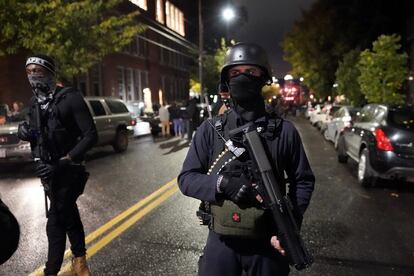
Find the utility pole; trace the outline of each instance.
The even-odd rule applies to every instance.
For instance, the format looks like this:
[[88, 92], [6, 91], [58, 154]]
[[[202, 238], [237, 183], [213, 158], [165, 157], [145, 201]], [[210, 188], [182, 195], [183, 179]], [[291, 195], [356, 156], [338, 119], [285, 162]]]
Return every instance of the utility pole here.
[[199, 78], [201, 98], [201, 102], [205, 101], [204, 100], [203, 77], [203, 30], [202, 11], [202, 5], [201, 0], [198, 0], [198, 11], [199, 39], [199, 55], [198, 59], [199, 73]]

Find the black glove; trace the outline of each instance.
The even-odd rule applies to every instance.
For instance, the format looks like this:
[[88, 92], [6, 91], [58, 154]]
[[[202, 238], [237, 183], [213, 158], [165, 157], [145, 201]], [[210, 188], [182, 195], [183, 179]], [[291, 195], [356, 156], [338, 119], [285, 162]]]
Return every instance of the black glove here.
[[252, 192], [252, 187], [251, 182], [243, 173], [239, 176], [233, 176], [229, 174], [223, 174], [223, 177], [219, 185], [219, 190], [223, 192], [226, 197], [230, 200], [236, 203], [246, 203], [251, 201], [253, 193]]
[[35, 168], [35, 172], [38, 177], [42, 179], [42, 181], [47, 181], [53, 178], [54, 175], [57, 169], [57, 165], [50, 164], [42, 162], [37, 162]]
[[35, 140], [35, 134], [27, 122], [23, 122], [18, 125], [18, 129], [17, 134], [18, 138], [24, 141], [28, 141], [30, 142]]
[[66, 158], [62, 159], [60, 159], [58, 163], [52, 164], [42, 162], [38, 162], [36, 165], [35, 170], [36, 175], [40, 178], [45, 181], [47, 181], [53, 178], [53, 177], [59, 169], [67, 165], [71, 164], [71, 160]]

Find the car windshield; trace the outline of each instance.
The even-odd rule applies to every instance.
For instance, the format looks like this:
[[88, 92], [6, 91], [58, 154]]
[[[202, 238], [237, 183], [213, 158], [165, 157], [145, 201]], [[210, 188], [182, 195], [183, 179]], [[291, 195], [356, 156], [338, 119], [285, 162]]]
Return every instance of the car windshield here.
[[404, 109], [402, 110], [394, 110], [390, 111], [389, 118], [391, 124], [397, 127], [405, 129], [414, 130], [414, 110]]
[[353, 109], [355, 108], [351, 109], [349, 109], [349, 112], [352, 119], [353, 119], [359, 114], [357, 113], [361, 110], [358, 108]]

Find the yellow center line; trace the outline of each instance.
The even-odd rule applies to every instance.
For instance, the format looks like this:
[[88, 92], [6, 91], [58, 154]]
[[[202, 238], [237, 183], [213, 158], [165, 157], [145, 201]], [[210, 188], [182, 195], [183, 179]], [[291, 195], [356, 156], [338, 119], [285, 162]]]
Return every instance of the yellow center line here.
[[[133, 225], [147, 214], [166, 200], [171, 196], [178, 191], [178, 187], [176, 186], [169, 190], [158, 198], [149, 204], [130, 218], [124, 222], [97, 242], [87, 250], [87, 259], [91, 258], [94, 255], [107, 245], [114, 239], [119, 236], [125, 231]], [[67, 263], [60, 272], [65, 273], [71, 270], [71, 263]]]
[[[88, 235], [85, 239], [85, 243], [87, 244], [91, 242], [103, 234], [111, 228], [142, 207], [155, 198], [169, 189], [173, 188], [174, 193], [178, 190], [178, 186], [174, 186], [176, 183], [176, 179], [174, 179], [169, 182], [145, 198], [135, 204], [106, 223], [96, 230]], [[30, 276], [43, 275], [44, 266], [41, 266], [29, 275]], [[66, 250], [64, 255], [64, 259], [66, 259], [72, 255], [70, 249]], [[147, 210], [148, 206], [153, 206], [153, 203], [160, 201], [158, 199], [150, 204], [140, 212], [136, 214], [140, 214], [143, 210]], [[170, 190], [168, 193], [169, 195], [167, 198], [173, 194]], [[114, 231], [119, 228], [118, 226]], [[90, 254], [89, 251], [88, 249], [88, 254]], [[162, 202], [166, 199], [165, 198]]]

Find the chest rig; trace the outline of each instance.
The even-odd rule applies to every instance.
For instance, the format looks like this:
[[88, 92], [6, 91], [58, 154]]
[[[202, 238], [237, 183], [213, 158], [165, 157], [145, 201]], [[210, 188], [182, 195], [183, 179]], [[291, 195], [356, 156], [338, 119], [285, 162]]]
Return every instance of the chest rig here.
[[[222, 235], [256, 239], [262, 239], [270, 235], [272, 226], [268, 212], [262, 208], [232, 203], [234, 202], [222, 198], [217, 200], [217, 202], [201, 202], [200, 209], [197, 214], [202, 221], [204, 219], [204, 224], [208, 224], [210, 229], [217, 233]], [[222, 115], [213, 119], [210, 124], [214, 129], [214, 146], [208, 175], [220, 174], [224, 172], [230, 173], [235, 176], [238, 176], [250, 166], [251, 162], [242, 145], [242, 141], [237, 141], [237, 139], [229, 140], [229, 131], [237, 126], [235, 114], [230, 110]], [[276, 117], [267, 117], [263, 120], [257, 121], [257, 129], [261, 136], [269, 143], [277, 143], [278, 139], [278, 133], [277, 129], [281, 124], [281, 119]], [[204, 217], [200, 214], [204, 213]]]
[[68, 87], [62, 89], [58, 91], [54, 97], [47, 106], [46, 108], [41, 110], [41, 126], [36, 125], [36, 128], [39, 129], [45, 139], [47, 149], [49, 157], [48, 162], [52, 163], [58, 160], [62, 157], [66, 155], [76, 142], [76, 140], [70, 132], [64, 125], [60, 114], [58, 106], [65, 103], [64, 101], [68, 94], [72, 92], [72, 88]]

